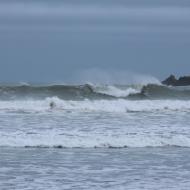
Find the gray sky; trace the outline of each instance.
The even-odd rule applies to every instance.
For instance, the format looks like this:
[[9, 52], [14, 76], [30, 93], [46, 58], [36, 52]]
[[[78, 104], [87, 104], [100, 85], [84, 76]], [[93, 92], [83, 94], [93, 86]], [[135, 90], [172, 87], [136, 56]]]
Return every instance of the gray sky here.
[[98, 75], [97, 72], [91, 72], [95, 69], [104, 75], [106, 73], [121, 72], [131, 72], [152, 75], [161, 79], [172, 73], [178, 75], [186, 75], [190, 74], [190, 0], [160, 0], [158, 1], [150, 0], [69, 0], [65, 1], [31, 0], [4, 1], [0, 0], [0, 81], [5, 82], [18, 82], [22, 81], [29, 82], [73, 82], [78, 72], [80, 77], [83, 71], [90, 70], [92, 75]]

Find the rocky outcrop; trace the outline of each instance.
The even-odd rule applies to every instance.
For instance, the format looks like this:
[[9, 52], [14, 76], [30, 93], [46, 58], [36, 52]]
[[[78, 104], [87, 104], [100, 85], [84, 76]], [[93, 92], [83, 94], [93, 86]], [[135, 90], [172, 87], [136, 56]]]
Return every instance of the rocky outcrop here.
[[190, 76], [183, 76], [185, 77], [180, 77], [177, 83], [178, 86], [186, 86], [190, 85]]
[[161, 84], [168, 85], [176, 86], [177, 82], [178, 81], [174, 75], [170, 75], [168, 78], [161, 82], [163, 83]]
[[185, 76], [178, 78], [180, 79], [175, 79], [177, 78], [173, 75], [170, 75], [168, 78], [163, 81], [162, 80], [162, 84], [166, 85], [175, 86], [190, 86], [190, 76]]

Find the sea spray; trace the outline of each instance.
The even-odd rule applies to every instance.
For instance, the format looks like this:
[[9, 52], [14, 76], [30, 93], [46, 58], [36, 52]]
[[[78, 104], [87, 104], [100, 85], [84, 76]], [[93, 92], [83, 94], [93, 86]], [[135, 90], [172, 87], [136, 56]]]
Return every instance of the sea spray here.
[[98, 85], [140, 85], [155, 84], [159, 85], [161, 84], [159, 80], [155, 77], [147, 74], [135, 73], [137, 72], [119, 70], [119, 69], [114, 70], [106, 69], [108, 70], [102, 69], [94, 68], [91, 68], [87, 69], [83, 69], [74, 71], [72, 77], [72, 82], [69, 78], [68, 82], [70, 82], [73, 84], [79, 84], [90, 83]]

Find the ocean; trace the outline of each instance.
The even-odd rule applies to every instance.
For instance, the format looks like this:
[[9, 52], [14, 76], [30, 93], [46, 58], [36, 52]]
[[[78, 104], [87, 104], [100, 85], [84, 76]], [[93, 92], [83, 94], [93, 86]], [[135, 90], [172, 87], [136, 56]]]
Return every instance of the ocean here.
[[163, 79], [170, 74], [177, 76], [189, 75], [190, 67], [190, 0], [0, 0], [0, 190], [143, 190], [190, 190], [190, 86], [175, 87], [162, 85], [157, 78]]
[[68, 189], [141, 189], [176, 189], [189, 189], [190, 185], [190, 116], [190, 87], [169, 87], [158, 84], [109, 85], [88, 84], [80, 85], [32, 85], [28, 84], [12, 85], [0, 85], [0, 190], [20, 189], [32, 190], [53, 189], [57, 190]]

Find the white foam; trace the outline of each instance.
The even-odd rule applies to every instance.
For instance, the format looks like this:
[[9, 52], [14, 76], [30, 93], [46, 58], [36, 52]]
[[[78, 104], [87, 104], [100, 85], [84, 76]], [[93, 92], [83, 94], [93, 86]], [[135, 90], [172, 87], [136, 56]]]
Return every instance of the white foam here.
[[135, 94], [140, 92], [140, 89], [137, 89], [130, 87], [124, 89], [120, 89], [120, 88], [114, 86], [108, 85], [109, 86], [99, 87], [95, 88], [95, 91], [100, 93], [109, 95], [114, 96], [119, 98], [122, 97], [126, 97], [131, 94]]
[[153, 134], [151, 135], [139, 135], [141, 134], [133, 135], [120, 135], [116, 136], [112, 135], [108, 135], [86, 134], [76, 134], [73, 132], [69, 135], [61, 135], [54, 133], [52, 130], [50, 133], [46, 132], [42, 134], [38, 134], [30, 135], [20, 133], [4, 134], [0, 131], [0, 146], [23, 147], [29, 146], [32, 147], [56, 147], [61, 146], [67, 148], [108, 148], [113, 147], [117, 148], [132, 147], [160, 147], [171, 146], [190, 147], [190, 138], [184, 135], [164, 136], [158, 136]]
[[149, 112], [156, 111], [190, 111], [190, 101], [180, 100], [143, 100], [133, 101], [121, 99], [115, 100], [88, 100], [88, 99], [81, 101], [70, 101], [62, 100], [56, 97], [52, 97], [54, 98], [48, 98], [44, 100], [25, 100], [19, 101], [21, 100], [9, 101], [0, 101], [0, 110], [1, 112], [6, 111], [41, 111], [48, 111], [52, 108], [50, 108], [50, 104], [52, 101], [55, 105], [53, 109], [58, 111], [69, 110], [80, 112], [88, 111], [97, 112], [101, 111], [106, 112], [115, 112], [124, 113], [132, 111], [136, 112], [151, 111]]
[[93, 111], [116, 112], [120, 112], [125, 113], [129, 111], [140, 111], [138, 112], [145, 111], [165, 111], [169, 110], [174, 111], [186, 111], [190, 110], [190, 101], [174, 100], [149, 100], [133, 101], [121, 99], [117, 100], [89, 100], [87, 99], [83, 101], [64, 101], [57, 98], [48, 98], [47, 100], [46, 98], [46, 103], [50, 102], [52, 101], [56, 103], [57, 109], [66, 109], [76, 111]]

